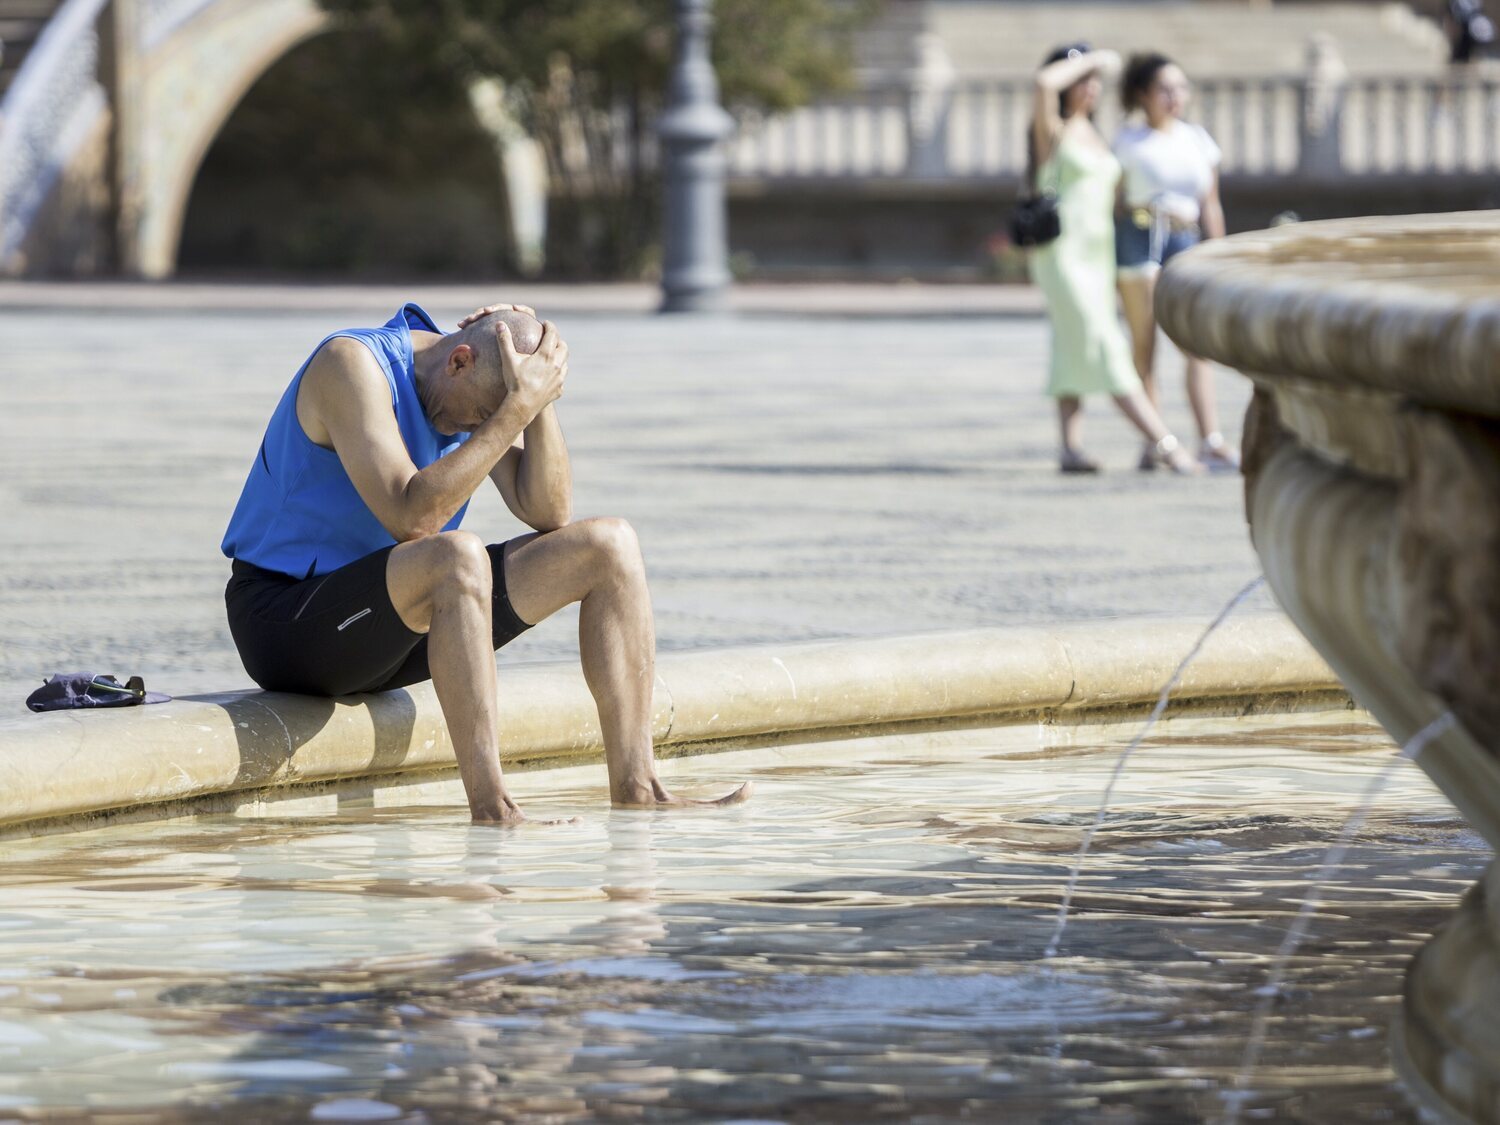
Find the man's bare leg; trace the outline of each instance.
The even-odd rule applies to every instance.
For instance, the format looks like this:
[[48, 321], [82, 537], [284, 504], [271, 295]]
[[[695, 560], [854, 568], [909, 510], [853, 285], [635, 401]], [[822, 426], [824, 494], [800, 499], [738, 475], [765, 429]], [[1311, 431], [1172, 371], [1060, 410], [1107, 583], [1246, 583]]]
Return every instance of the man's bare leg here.
[[517, 824], [525, 817], [506, 791], [499, 760], [497, 693], [491, 624], [492, 573], [489, 556], [481, 539], [470, 533], [455, 530], [397, 545], [390, 554], [385, 575], [395, 610], [411, 630], [428, 635], [428, 659], [432, 678], [450, 735], [473, 819], [479, 823]]
[[651, 704], [655, 673], [654, 625], [643, 561], [635, 534], [626, 521], [607, 518], [581, 521], [552, 532], [512, 541], [504, 557], [506, 588], [513, 609], [524, 621], [536, 623], [572, 602], [580, 602], [579, 639], [583, 673], [600, 713], [612, 802], [617, 806], [728, 805], [748, 799], [750, 783], [714, 801], [692, 801], [671, 795], [656, 775], [651, 730]]

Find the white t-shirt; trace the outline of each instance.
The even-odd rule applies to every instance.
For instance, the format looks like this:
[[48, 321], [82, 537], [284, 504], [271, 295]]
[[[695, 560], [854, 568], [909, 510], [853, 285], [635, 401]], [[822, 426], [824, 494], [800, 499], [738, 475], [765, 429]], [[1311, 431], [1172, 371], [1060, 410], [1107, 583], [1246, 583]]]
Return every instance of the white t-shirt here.
[[1123, 125], [1116, 136], [1113, 148], [1124, 169], [1125, 204], [1131, 208], [1152, 205], [1187, 222], [1196, 222], [1200, 216], [1200, 201], [1212, 186], [1214, 173], [1221, 160], [1221, 150], [1201, 126], [1175, 119], [1166, 129], [1157, 130], [1142, 122]]

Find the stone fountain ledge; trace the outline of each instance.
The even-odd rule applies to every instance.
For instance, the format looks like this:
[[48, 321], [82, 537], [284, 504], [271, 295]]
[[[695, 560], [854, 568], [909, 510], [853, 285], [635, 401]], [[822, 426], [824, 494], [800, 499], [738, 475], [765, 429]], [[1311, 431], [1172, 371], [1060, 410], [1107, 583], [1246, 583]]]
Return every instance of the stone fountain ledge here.
[[[1244, 439], [1246, 510], [1251, 536], [1276, 599], [1361, 703], [1401, 743], [1434, 731], [1417, 761], [1493, 848], [1500, 844], [1500, 322], [1500, 211], [1311, 223], [1222, 240], [1194, 250], [1165, 269], [1157, 292], [1157, 317], [1182, 348], [1240, 369], [1256, 384]], [[1493, 864], [1444, 929], [1418, 953], [1408, 974], [1402, 1015], [1392, 1041], [1396, 1066], [1428, 1115], [1444, 1121], [1500, 1122], [1500, 864]]]
[[[831, 738], [1030, 722], [1118, 719], [1146, 713], [1205, 627], [1204, 620], [1138, 618], [1040, 628], [1003, 628], [880, 639], [735, 648], [662, 656], [652, 722], [662, 756]], [[157, 819], [210, 811], [253, 811], [257, 806], [337, 792], [353, 796], [455, 776], [453, 753], [430, 683], [404, 691], [335, 701], [285, 694], [244, 692], [183, 698], [167, 704], [99, 711], [67, 711], [0, 719], [0, 838], [91, 828], [122, 818]], [[1290, 623], [1276, 613], [1231, 619], [1212, 636], [1173, 693], [1173, 711], [1229, 713], [1349, 705], [1334, 675]], [[594, 707], [576, 664], [532, 664], [501, 669], [502, 758], [508, 767], [571, 765], [601, 758], [601, 742]]]
[[1500, 546], [1500, 211], [1297, 224], [1211, 243], [1174, 262], [1158, 285], [1157, 312], [1168, 335], [1185, 349], [1241, 370], [1256, 386], [1245, 428], [1246, 509], [1252, 539], [1279, 602], [1363, 704], [1403, 743], [1448, 707], [1463, 725], [1426, 755], [1427, 770], [1494, 845], [1500, 839]]
[[1452, 410], [1500, 417], [1500, 381], [1495, 378], [1500, 349], [1500, 211], [1383, 218], [1365, 218], [1289, 225], [1212, 241], [1175, 260], [1158, 287], [1157, 314], [1167, 334], [1183, 347], [1253, 375], [1294, 376], [1325, 389], [1381, 391]]

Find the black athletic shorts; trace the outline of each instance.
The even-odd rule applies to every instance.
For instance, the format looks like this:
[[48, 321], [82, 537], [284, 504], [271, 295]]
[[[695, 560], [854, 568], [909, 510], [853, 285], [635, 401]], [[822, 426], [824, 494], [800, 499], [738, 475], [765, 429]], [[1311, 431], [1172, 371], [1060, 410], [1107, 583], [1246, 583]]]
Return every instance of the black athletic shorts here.
[[[225, 595], [231, 633], [247, 673], [265, 690], [329, 696], [392, 690], [430, 679], [426, 635], [411, 631], [396, 613], [385, 581], [390, 546], [322, 576], [298, 579], [235, 559]], [[531, 627], [517, 616], [506, 593], [503, 566], [504, 544], [487, 545], [493, 576], [493, 644], [497, 650]]]

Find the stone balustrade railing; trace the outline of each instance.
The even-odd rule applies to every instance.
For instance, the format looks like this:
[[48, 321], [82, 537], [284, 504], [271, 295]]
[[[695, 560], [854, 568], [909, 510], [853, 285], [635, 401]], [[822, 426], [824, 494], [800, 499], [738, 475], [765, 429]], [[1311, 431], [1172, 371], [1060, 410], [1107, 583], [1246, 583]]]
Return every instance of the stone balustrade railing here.
[[[1223, 171], [1230, 176], [1330, 178], [1492, 173], [1500, 169], [1500, 74], [1482, 70], [1435, 79], [1400, 77], [1321, 81], [1312, 76], [1200, 79], [1190, 117], [1208, 129], [1224, 151]], [[784, 114], [744, 120], [730, 147], [730, 175], [750, 179], [838, 179], [842, 178], [1007, 179], [1024, 174], [1033, 85], [1025, 79], [963, 80], [937, 92], [914, 83], [886, 84]], [[1107, 136], [1120, 124], [1120, 109], [1108, 99], [1098, 114], [1097, 124]]]

